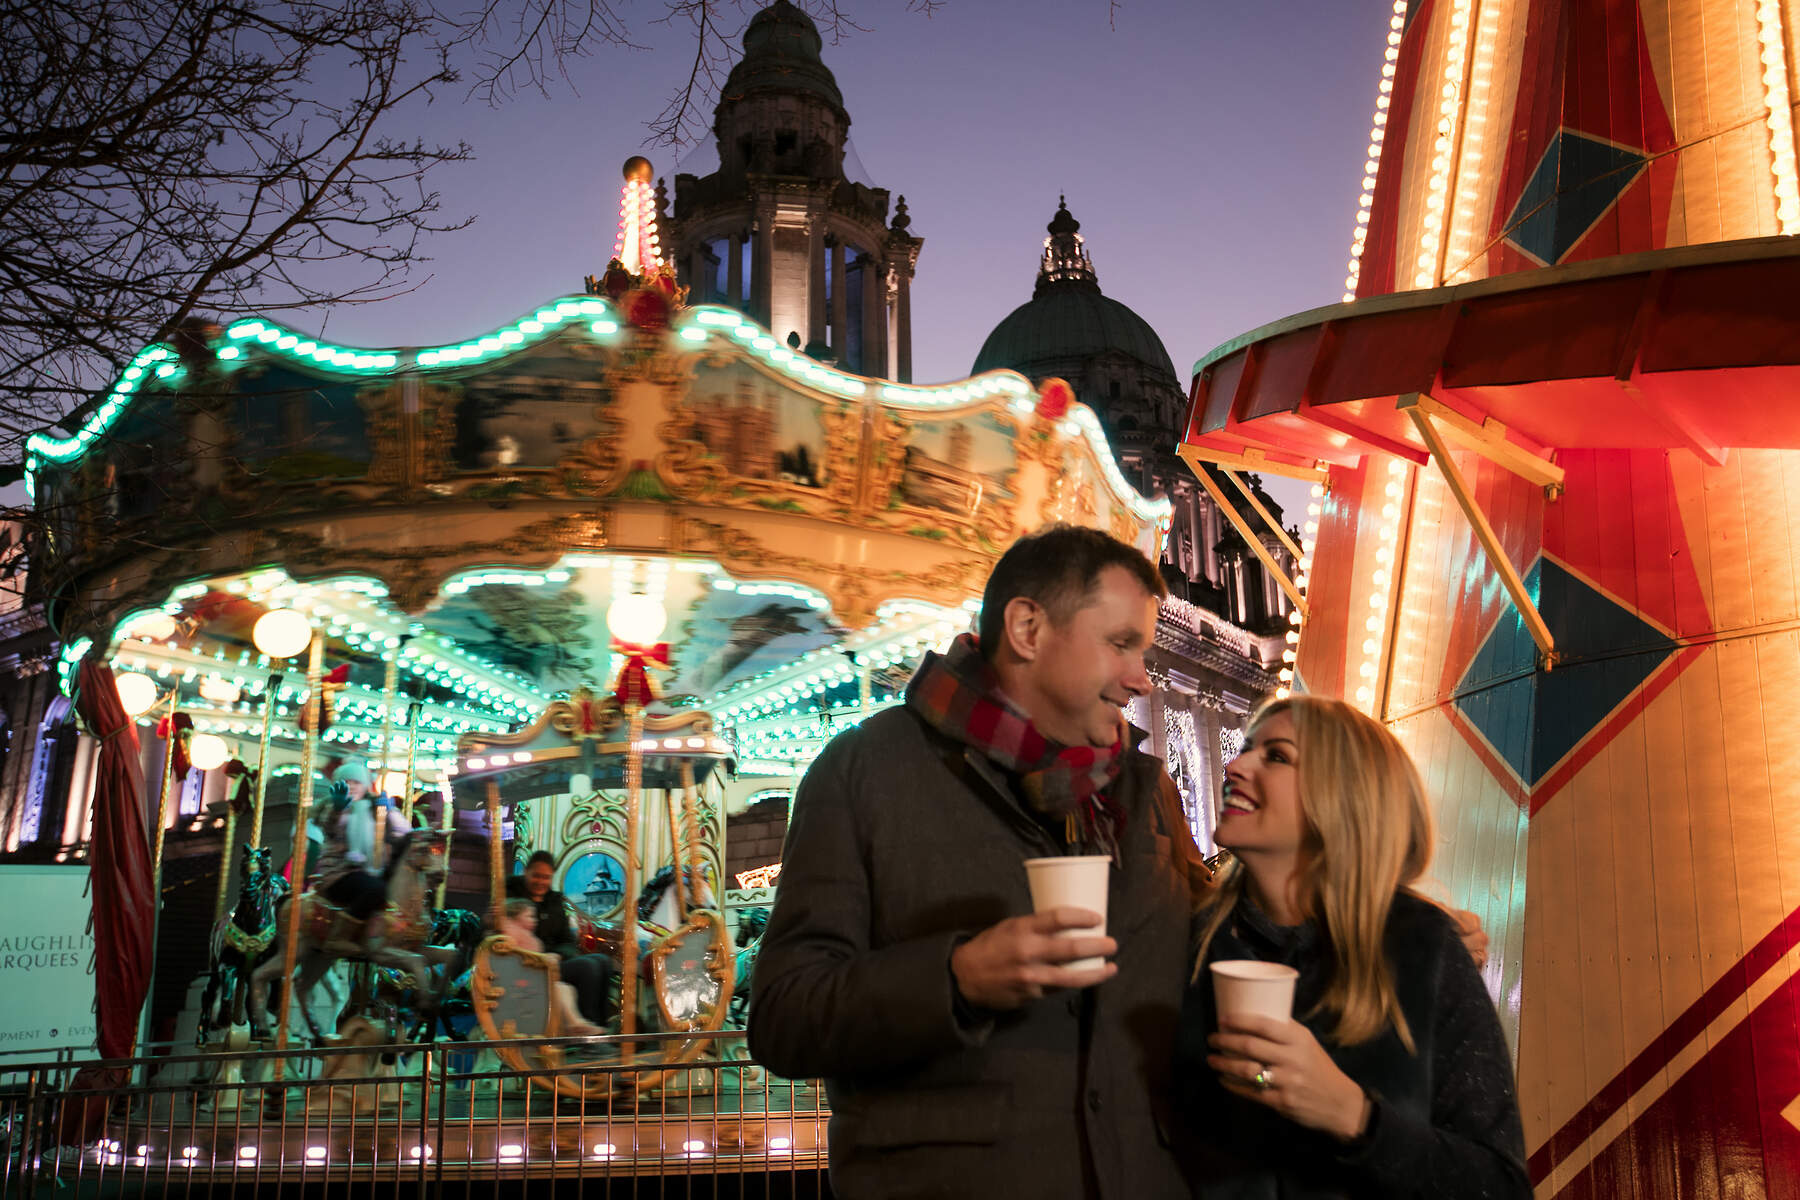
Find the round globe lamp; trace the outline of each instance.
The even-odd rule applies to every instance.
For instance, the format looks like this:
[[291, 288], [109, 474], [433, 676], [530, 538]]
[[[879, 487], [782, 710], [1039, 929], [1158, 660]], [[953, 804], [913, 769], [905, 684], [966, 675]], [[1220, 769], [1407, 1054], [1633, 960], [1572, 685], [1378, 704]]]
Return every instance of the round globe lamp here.
[[653, 644], [666, 626], [667, 616], [662, 604], [656, 600], [640, 593], [617, 597], [608, 608], [606, 620], [609, 631], [620, 641], [629, 645], [646, 646]]
[[252, 631], [252, 640], [258, 650], [271, 658], [284, 659], [297, 655], [309, 645], [312, 634], [311, 621], [303, 614], [293, 609], [277, 609], [268, 611], [256, 621]]
[[188, 745], [189, 759], [193, 766], [205, 772], [224, 765], [230, 759], [230, 748], [223, 738], [210, 733], [198, 733], [191, 736]]
[[157, 702], [160, 690], [155, 682], [142, 673], [130, 672], [118, 676], [115, 682], [121, 704], [128, 715], [135, 718], [149, 712]]
[[394, 799], [402, 799], [408, 784], [408, 777], [405, 772], [389, 770], [381, 774], [379, 780], [379, 786], [382, 794]]

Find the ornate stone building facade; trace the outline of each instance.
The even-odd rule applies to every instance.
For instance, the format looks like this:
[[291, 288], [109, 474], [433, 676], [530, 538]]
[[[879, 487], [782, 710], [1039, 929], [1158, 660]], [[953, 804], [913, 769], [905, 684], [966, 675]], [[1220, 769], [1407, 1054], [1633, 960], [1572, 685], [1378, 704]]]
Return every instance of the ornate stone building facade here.
[[[1151, 326], [1128, 306], [1102, 293], [1087, 245], [1065, 200], [1049, 222], [1032, 298], [1004, 318], [988, 336], [973, 365], [974, 372], [1009, 367], [1037, 380], [1054, 376], [1068, 380], [1080, 400], [1098, 414], [1124, 475], [1141, 493], [1168, 497], [1175, 508], [1163, 568], [1174, 594], [1257, 634], [1283, 633], [1292, 604], [1175, 452], [1188, 402], [1167, 350]], [[1246, 513], [1264, 548], [1291, 576], [1295, 563], [1277, 536], [1252, 513]], [[1278, 520], [1281, 507], [1258, 490], [1261, 501]]]
[[866, 376], [912, 381], [910, 287], [923, 239], [912, 235], [903, 195], [891, 208], [889, 191], [847, 178], [845, 163], [850, 118], [835, 79], [820, 57], [822, 41], [811, 19], [786, 0], [778, 0], [751, 19], [744, 36], [744, 55], [728, 75], [713, 123], [719, 168], [707, 175], [678, 174], [666, 240], [692, 303], [717, 303], [739, 308], [794, 348]]

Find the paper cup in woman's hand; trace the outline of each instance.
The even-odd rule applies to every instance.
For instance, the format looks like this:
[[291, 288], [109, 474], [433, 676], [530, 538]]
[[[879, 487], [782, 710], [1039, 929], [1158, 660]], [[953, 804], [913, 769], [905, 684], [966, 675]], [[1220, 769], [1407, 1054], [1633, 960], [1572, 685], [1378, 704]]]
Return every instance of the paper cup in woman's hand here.
[[1284, 1022], [1291, 1018], [1297, 969], [1284, 965], [1253, 960], [1222, 960], [1211, 964], [1216, 1009], [1221, 1018], [1244, 1014], [1257, 1015]]

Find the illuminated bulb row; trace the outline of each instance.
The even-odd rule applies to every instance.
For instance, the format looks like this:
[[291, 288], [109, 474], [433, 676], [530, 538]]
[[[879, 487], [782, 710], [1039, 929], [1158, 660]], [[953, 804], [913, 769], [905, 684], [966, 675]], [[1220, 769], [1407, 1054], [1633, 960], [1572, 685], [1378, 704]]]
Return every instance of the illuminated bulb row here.
[[1388, 614], [1407, 463], [1397, 458], [1389, 461], [1389, 478], [1384, 487], [1374, 567], [1370, 574], [1369, 610], [1365, 623], [1366, 635], [1361, 644], [1361, 660], [1357, 672], [1359, 680], [1355, 694], [1357, 701], [1373, 715], [1382, 646], [1388, 623]]
[[648, 269], [662, 265], [653, 187], [647, 180], [631, 179], [624, 183], [621, 200], [619, 231], [612, 255], [633, 275], [642, 275]]
[[1779, 233], [1786, 235], [1800, 233], [1800, 177], [1797, 173], [1794, 130], [1781, 0], [1760, 0], [1757, 13], [1765, 98], [1769, 109], [1768, 124], [1776, 198], [1776, 211]]
[[1470, 70], [1470, 92], [1463, 109], [1463, 131], [1457, 174], [1456, 203], [1451, 216], [1450, 246], [1444, 282], [1458, 282], [1472, 277], [1469, 267], [1480, 246], [1485, 230], [1475, 228], [1481, 209], [1479, 192], [1482, 184], [1487, 106], [1496, 55], [1502, 4], [1488, 3], [1481, 5], [1472, 66]]
[[1469, 32], [1470, 0], [1456, 0], [1451, 12], [1440, 94], [1439, 116], [1433, 150], [1423, 226], [1413, 282], [1416, 288], [1430, 288], [1439, 283], [1438, 266], [1449, 203], [1448, 189], [1457, 120], [1461, 107], [1462, 79], [1465, 71]]
[[1392, 15], [1365, 166], [1365, 172], [1343, 296], [1345, 302], [1354, 302], [1360, 277], [1360, 262], [1365, 249], [1383, 142], [1388, 121], [1392, 93], [1409, 0], [1395, 0]]
[[[1296, 584], [1304, 593], [1309, 587], [1325, 488], [1316, 482], [1311, 488], [1306, 517], [1302, 527], [1301, 556], [1297, 564]], [[1282, 655], [1283, 665], [1278, 674], [1280, 682], [1275, 694], [1278, 699], [1287, 697], [1291, 690], [1304, 623], [1300, 608], [1289, 611], [1288, 619], [1290, 627], [1285, 636], [1286, 645]]]

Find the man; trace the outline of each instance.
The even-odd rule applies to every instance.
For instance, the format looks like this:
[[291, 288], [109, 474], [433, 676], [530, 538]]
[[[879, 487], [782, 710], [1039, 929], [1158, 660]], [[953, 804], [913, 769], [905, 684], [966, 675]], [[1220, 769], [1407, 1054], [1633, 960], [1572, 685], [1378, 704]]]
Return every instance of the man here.
[[589, 1022], [602, 1027], [616, 1014], [609, 987], [617, 968], [607, 954], [581, 954], [564, 895], [550, 887], [556, 863], [555, 855], [541, 849], [529, 856], [523, 874], [507, 879], [507, 895], [531, 902], [536, 914], [535, 934], [545, 951], [560, 956], [559, 978], [575, 987], [578, 1008]]
[[[748, 1038], [755, 1059], [786, 1077], [824, 1076], [831, 1103], [830, 1154], [833, 1191], [852, 1200], [884, 1196], [1185, 1197], [1190, 1191], [1169, 1148], [1168, 1077], [1174, 1027], [1190, 964], [1188, 940], [1192, 893], [1207, 878], [1167, 774], [1123, 724], [1121, 707], [1151, 689], [1145, 666], [1164, 582], [1141, 553], [1095, 530], [1058, 526], [1018, 541], [998, 562], [985, 590], [978, 634], [923, 662], [901, 705], [837, 736], [809, 769], [795, 797], [778, 895], [755, 972]], [[1099, 915], [1070, 907], [1033, 915], [1023, 859], [1069, 853], [1112, 855], [1105, 937], [1056, 934], [1097, 925]], [[1110, 961], [1089, 971], [1062, 965], [1095, 954]]]

